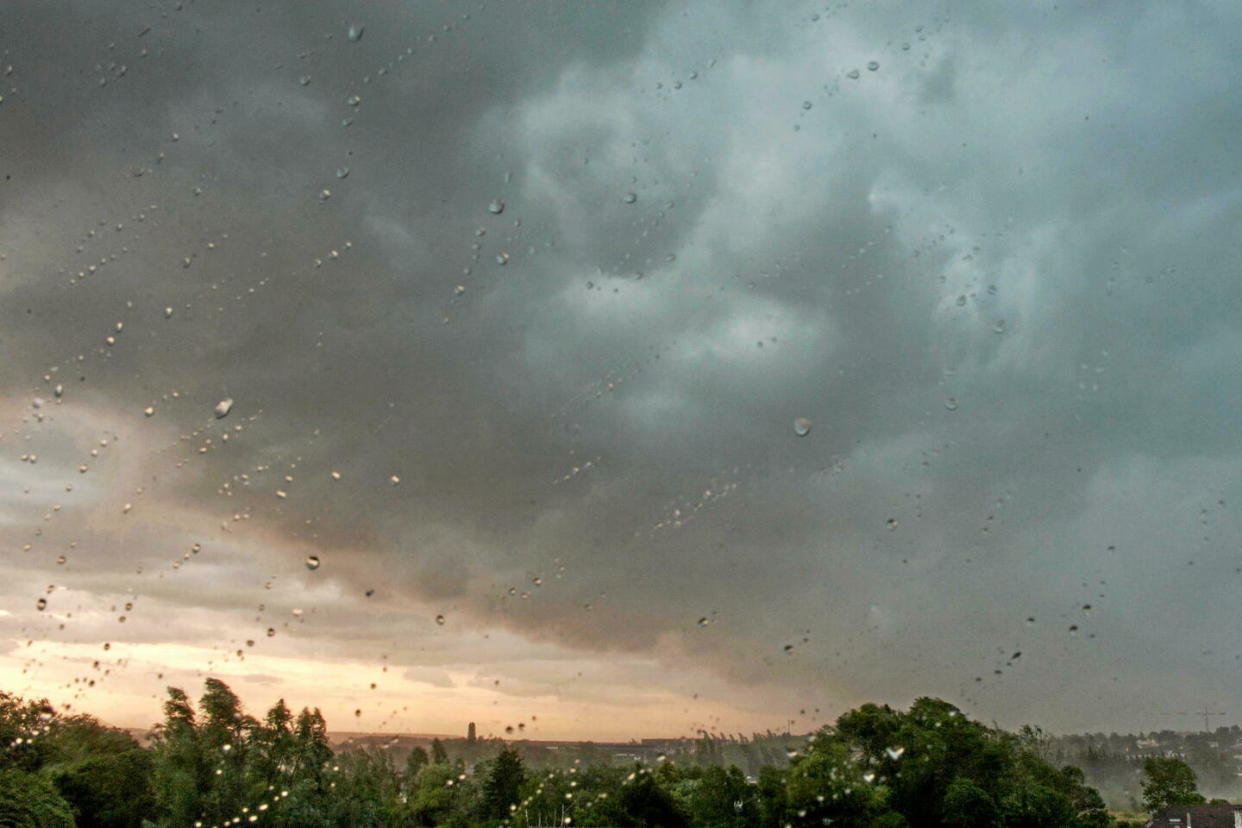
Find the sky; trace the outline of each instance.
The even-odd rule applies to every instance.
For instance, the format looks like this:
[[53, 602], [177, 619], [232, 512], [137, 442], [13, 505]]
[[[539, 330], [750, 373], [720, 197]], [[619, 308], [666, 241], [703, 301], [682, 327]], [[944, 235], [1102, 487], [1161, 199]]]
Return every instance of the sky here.
[[588, 740], [816, 727], [855, 705], [938, 695], [986, 722], [1067, 732], [1193, 728], [1203, 705], [1242, 722], [1242, 528], [1233, 505], [1242, 499], [1242, 286], [1239, 264], [1242, 8], [1235, 3], [933, 3], [601, 2], [39, 2], [18, 0], [0, 28], [0, 353], [0, 688], [138, 728], [158, 722], [164, 689], [222, 677], [257, 715], [277, 700], [322, 707], [332, 729], [504, 735]]

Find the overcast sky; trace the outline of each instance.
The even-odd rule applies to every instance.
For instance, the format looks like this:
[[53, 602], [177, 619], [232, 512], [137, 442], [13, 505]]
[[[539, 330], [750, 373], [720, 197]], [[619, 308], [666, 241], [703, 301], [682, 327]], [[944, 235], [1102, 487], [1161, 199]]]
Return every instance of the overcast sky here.
[[166, 683], [197, 693], [208, 674], [229, 680], [256, 714], [279, 698], [323, 707], [333, 729], [500, 733], [521, 723], [532, 738], [609, 738], [815, 726], [858, 703], [941, 695], [986, 721], [1096, 731], [1191, 727], [1202, 704], [1242, 721], [1242, 529], [1234, 504], [1242, 499], [1242, 283], [1239, 279], [1242, 6], [1235, 3], [890, 3], [684, 2], [44, 2], [18, 0], [0, 26], [0, 501], [5, 576], [0, 584], [0, 684], [133, 726], [155, 722]]

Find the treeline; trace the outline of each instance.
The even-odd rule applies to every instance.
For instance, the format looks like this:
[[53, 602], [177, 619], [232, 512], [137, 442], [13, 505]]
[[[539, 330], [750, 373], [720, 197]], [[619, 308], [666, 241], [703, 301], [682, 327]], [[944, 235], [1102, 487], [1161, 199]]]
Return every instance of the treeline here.
[[1056, 765], [1071, 764], [1082, 768], [1089, 783], [1098, 789], [1112, 808], [1138, 810], [1142, 799], [1141, 784], [1144, 765], [1149, 757], [1174, 757], [1182, 760], [1194, 770], [1201, 790], [1208, 796], [1233, 798], [1242, 796], [1242, 780], [1238, 778], [1239, 762], [1234, 756], [1242, 750], [1242, 729], [1232, 726], [1209, 731], [1185, 733], [1165, 730], [1141, 734], [1074, 734], [1047, 738], [1041, 754]]
[[738, 767], [667, 760], [619, 767], [604, 763], [535, 772], [515, 748], [497, 742], [494, 755], [469, 765], [434, 742], [431, 752], [416, 747], [402, 763], [378, 747], [334, 753], [329, 744], [324, 719], [317, 710], [290, 711], [281, 700], [260, 720], [245, 714], [236, 695], [222, 682], [210, 678], [196, 706], [182, 690], [169, 688], [162, 721], [146, 749], [125, 733], [83, 715], [63, 716], [48, 705], [0, 693], [0, 825], [32, 828], [259, 825], [293, 828], [429, 826], [645, 826], [734, 828], [824, 825], [893, 828], [924, 826], [1022, 826], [1026, 828], [1103, 828], [1114, 824], [1101, 799], [1076, 767], [1056, 767], [1041, 757], [1038, 732], [1009, 733], [972, 721], [947, 702], [924, 697], [905, 711], [867, 704], [815, 733], [779, 765], [766, 765], [750, 776]]

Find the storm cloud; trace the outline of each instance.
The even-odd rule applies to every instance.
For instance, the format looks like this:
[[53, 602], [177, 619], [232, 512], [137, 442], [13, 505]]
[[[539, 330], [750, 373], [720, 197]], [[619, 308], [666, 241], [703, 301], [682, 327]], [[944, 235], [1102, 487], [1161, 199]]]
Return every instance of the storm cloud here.
[[[1234, 595], [1240, 586], [1242, 335], [1235, 230], [1242, 215], [1237, 146], [1240, 8], [1230, 3], [1004, 8], [973, 2], [800, 6], [771, 2], [429, 4], [312, 2], [224, 8], [199, 2], [16, 4], [0, 32], [0, 349], [0, 516], [6, 537], [4, 685], [138, 724], [155, 719], [160, 682], [224, 671], [256, 705], [278, 692], [343, 713], [382, 695], [352, 727], [456, 730], [466, 714], [496, 728], [537, 711], [543, 734], [593, 736], [813, 724], [857, 702], [942, 694], [988, 720], [1108, 731], [1175, 725], [1185, 704], [1233, 705], [1242, 673]], [[114, 676], [90, 667], [105, 641]]]

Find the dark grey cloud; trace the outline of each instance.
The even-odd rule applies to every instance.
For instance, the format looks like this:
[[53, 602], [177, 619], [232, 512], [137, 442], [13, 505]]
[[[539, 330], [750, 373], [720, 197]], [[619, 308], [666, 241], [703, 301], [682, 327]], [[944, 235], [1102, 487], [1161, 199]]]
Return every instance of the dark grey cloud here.
[[[7, 75], [0, 111], [0, 287], [5, 407], [0, 515], [26, 557], [7, 592], [24, 608], [47, 579], [83, 595], [139, 594], [176, 622], [126, 627], [131, 640], [231, 643], [304, 610], [272, 643], [304, 657], [390, 657], [441, 688], [445, 664], [475, 666], [480, 687], [501, 658], [481, 638], [491, 630], [531, 649], [506, 673], [531, 697], [549, 646], [592, 660], [620, 659], [672, 694], [712, 674], [741, 710], [772, 689], [810, 709], [939, 692], [1010, 723], [1033, 717], [1053, 727], [1151, 726], [1171, 693], [1229, 703], [1240, 663], [1229, 639], [1237, 541], [1238, 292], [1230, 233], [1239, 216], [1232, 6], [1003, 9], [977, 4], [791, 10], [781, 4], [349, 5], [324, 2], [226, 11], [199, 4], [20, 5], [0, 44]], [[604, 700], [611, 673], [565, 696]], [[99, 637], [83, 624], [47, 636]], [[223, 421], [210, 412], [226, 396], [236, 403]], [[794, 418], [812, 419], [810, 435], [794, 436]], [[195, 541], [206, 550], [172, 570]], [[38, 625], [15, 612], [5, 628]], [[53, 561], [73, 541], [69, 568]]]

